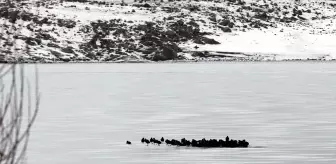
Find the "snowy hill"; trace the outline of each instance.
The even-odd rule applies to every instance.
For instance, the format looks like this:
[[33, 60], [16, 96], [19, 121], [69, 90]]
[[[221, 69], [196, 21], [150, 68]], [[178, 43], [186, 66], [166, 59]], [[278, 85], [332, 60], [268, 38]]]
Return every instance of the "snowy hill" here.
[[81, 0], [81, 2], [37, 1], [29, 1], [17, 3], [9, 6], [5, 3], [0, 4], [0, 61], [5, 62], [78, 62], [82, 61], [111, 62], [131, 62], [177, 60], [303, 60], [311, 59], [316, 60], [334, 60], [336, 56], [336, 34], [336, 26], [333, 22], [336, 15], [336, 3], [329, 1], [308, 0], [299, 2], [289, 1], [247, 0], [183, 1], [132, 1], [128, 0], [122, 1], [87, 1]]

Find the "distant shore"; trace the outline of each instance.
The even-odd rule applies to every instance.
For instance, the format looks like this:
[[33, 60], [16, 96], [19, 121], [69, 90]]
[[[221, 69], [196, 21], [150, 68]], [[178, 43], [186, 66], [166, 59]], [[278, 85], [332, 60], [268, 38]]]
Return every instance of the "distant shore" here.
[[297, 59], [293, 60], [177, 60], [157, 61], [158, 62], [152, 61], [144, 61], [146, 60], [138, 61], [75, 61], [65, 62], [61, 61], [53, 62], [15, 62], [17, 63], [11, 62], [1, 62], [0, 64], [44, 64], [42, 65], [49, 64], [49, 65], [56, 64], [194, 64], [201, 63], [199, 64], [210, 63], [296, 63], [332, 63], [336, 62], [336, 59], [330, 60], [307, 59], [304, 60], [300, 59]]
[[50, 1], [46, 2], [38, 0], [30, 4], [26, 1], [18, 3], [14, 2], [14, 6], [0, 6], [0, 31], [4, 31], [0, 36], [0, 61], [7, 63], [152, 63], [237, 62], [276, 62], [299, 61], [332, 61], [336, 59], [336, 42], [331, 42], [336, 39], [336, 4], [329, 1], [309, 0], [303, 0], [299, 3], [289, 0], [262, 1], [254, 0], [220, 0], [206, 1], [198, 0], [192, 1], [184, 0], [176, 1], [166, 0], [158, 2], [137, 0], [137, 1], [126, 0], [123, 5], [120, 0], [111, 2], [88, 0], [64, 0], [63, 4], [58, 1]]

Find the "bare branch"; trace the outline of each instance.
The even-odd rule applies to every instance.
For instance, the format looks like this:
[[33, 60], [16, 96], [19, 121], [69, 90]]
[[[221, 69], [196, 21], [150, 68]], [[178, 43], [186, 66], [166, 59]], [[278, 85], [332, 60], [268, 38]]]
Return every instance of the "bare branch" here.
[[[24, 66], [15, 64], [9, 68], [11, 68], [0, 80], [1, 82], [6, 81], [10, 81], [10, 87], [7, 89], [4, 83], [0, 83], [0, 93], [1, 91], [0, 108], [0, 164], [17, 164], [24, 159], [28, 145], [29, 135], [30, 130], [36, 118], [38, 112], [40, 100], [40, 95], [38, 89], [38, 80], [37, 69], [35, 65], [36, 91], [35, 89], [34, 107], [32, 107], [32, 98], [30, 84], [28, 80], [25, 80], [24, 73]], [[24, 122], [24, 117], [28, 118]], [[9, 93], [5, 94], [6, 90]], [[24, 83], [27, 82], [27, 85]], [[27, 100], [25, 99], [27, 96]]]

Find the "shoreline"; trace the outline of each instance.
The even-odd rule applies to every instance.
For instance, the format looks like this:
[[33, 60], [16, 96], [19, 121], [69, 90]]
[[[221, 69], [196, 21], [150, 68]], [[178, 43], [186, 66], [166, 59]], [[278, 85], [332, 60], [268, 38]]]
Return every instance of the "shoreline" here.
[[82, 61], [66, 62], [16, 62], [18, 63], [12, 62], [14, 63], [6, 62], [8, 63], [1, 62], [0, 64], [4, 65], [11, 64], [29, 64], [27, 65], [36, 64], [41, 64], [45, 65], [50, 64], [48, 65], [61, 64], [195, 64], [200, 63], [198, 64], [211, 63], [261, 63], [295, 63], [293, 62], [300, 63], [336, 63], [336, 60], [326, 60], [308, 59], [310, 60], [304, 59], [306, 60], [218, 60], [220, 61], [212, 60], [207, 61], [205, 60], [197, 60], [199, 61], [193, 60], [177, 60], [171, 61], [173, 60], [165, 61], [160, 61], [156, 62], [152, 61], [86, 61], [80, 62]]

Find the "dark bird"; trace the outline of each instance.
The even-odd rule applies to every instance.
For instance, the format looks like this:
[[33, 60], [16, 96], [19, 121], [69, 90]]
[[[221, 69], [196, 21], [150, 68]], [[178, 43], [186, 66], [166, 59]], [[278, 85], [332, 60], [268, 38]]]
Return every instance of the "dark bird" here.
[[193, 48], [198, 49], [199, 47], [197, 45]]
[[162, 142], [164, 142], [164, 138], [162, 136], [161, 141]]
[[167, 139], [166, 138], [165, 142], [167, 145], [171, 145], [171, 141]]
[[131, 144], [131, 142], [130, 141], [126, 141], [126, 144]]
[[156, 140], [155, 139], [154, 143], [160, 146], [161, 142], [162, 141]]
[[145, 141], [144, 137], [143, 139], [142, 137], [141, 142], [144, 143]]
[[147, 139], [145, 139], [145, 141], [147, 144], [147, 145], [151, 142]]

